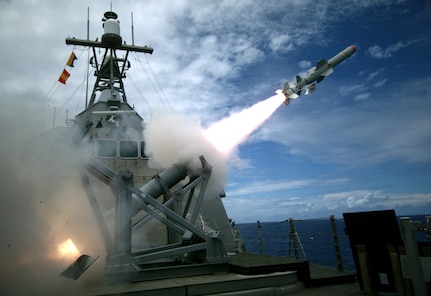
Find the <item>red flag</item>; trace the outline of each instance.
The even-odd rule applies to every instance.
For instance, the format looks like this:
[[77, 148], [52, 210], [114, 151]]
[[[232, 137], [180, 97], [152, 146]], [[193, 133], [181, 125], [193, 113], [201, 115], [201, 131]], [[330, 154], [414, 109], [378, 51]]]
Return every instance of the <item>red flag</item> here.
[[65, 84], [66, 84], [66, 80], [69, 78], [70, 74], [66, 69], [64, 69], [58, 80], [60, 83]]

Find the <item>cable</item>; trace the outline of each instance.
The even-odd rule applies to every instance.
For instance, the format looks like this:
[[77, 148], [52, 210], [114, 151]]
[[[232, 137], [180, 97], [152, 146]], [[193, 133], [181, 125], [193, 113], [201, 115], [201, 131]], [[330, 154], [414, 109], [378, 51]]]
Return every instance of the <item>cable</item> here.
[[146, 62], [147, 60], [147, 65], [149, 66], [150, 70], [153, 75], [160, 90], [164, 98], [164, 99], [172, 112], [172, 108], [166, 95], [164, 92], [162, 87], [158, 80], [156, 75], [152, 68], [147, 56], [145, 56]]
[[[135, 60], [138, 62], [146, 76], [148, 80], [156, 94], [163, 106], [168, 110], [172, 111], [172, 107], [170, 105], [168, 99], [164, 100], [160, 94], [160, 93], [153, 82], [153, 81], [148, 73], [145, 69], [143, 65], [144, 63], [149, 65], [149, 63], [148, 62], [144, 62], [138, 59], [136, 53], [134, 53]], [[161, 90], [161, 87], [157, 80], [156, 76], [155, 78], [156, 82], [157, 82]]]

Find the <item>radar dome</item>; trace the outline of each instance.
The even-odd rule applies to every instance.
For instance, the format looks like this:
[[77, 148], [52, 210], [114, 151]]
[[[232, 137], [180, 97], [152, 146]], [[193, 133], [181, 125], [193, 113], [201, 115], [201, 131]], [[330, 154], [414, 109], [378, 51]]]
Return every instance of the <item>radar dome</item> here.
[[117, 19], [117, 14], [114, 12], [106, 12], [103, 19], [101, 19], [105, 22], [103, 23], [104, 33], [102, 37], [102, 44], [106, 45], [106, 46], [114, 48], [120, 46], [122, 42], [122, 39], [120, 33], [120, 25], [118, 20]]

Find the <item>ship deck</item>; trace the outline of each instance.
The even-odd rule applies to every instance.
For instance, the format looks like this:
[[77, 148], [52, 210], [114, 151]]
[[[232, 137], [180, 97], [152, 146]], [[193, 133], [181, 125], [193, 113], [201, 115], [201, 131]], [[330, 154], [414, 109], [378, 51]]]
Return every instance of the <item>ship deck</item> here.
[[159, 296], [168, 295], [184, 296], [203, 295], [282, 295], [361, 295], [359, 285], [356, 281], [356, 273], [349, 271], [340, 272], [336, 269], [317, 265], [311, 265], [305, 260], [282, 257], [248, 254], [240, 254], [231, 257], [229, 263], [229, 272], [216, 274], [181, 277], [130, 283], [123, 283], [95, 287], [87, 290], [88, 295], [143, 295], [155, 295]]

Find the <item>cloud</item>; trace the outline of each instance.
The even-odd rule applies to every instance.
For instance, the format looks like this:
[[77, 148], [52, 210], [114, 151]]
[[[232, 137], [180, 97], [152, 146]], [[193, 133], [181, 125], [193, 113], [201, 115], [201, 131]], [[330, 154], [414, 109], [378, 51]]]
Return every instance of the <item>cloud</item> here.
[[368, 75], [367, 80], [368, 81], [372, 80], [383, 72], [385, 70], [382, 68], [378, 69], [377, 71], [373, 72]]
[[[357, 191], [344, 192], [325, 194], [322, 199], [329, 204], [332, 209], [342, 208], [349, 209], [361, 207], [367, 204], [371, 204], [371, 199], [374, 193], [372, 191], [362, 190]], [[372, 205], [375, 206], [375, 204]]]
[[315, 187], [330, 186], [339, 185], [344, 184], [349, 182], [349, 179], [345, 178], [341, 178], [339, 179], [313, 179], [291, 180], [270, 180], [258, 181], [251, 183], [241, 184], [241, 188], [237, 189], [232, 189], [228, 187], [227, 191], [229, 194], [229, 196], [239, 196], [250, 195], [252, 196], [263, 192], [268, 193], [286, 190]]
[[384, 79], [377, 81], [374, 85], [374, 87], [380, 87], [385, 85], [388, 80], [389, 79]]
[[344, 86], [343, 86], [339, 88], [339, 92], [341, 96], [349, 96], [354, 93], [363, 92], [367, 90], [367, 86], [364, 84], [356, 84], [358, 85]]
[[[171, 106], [192, 121], [213, 122], [259, 98], [250, 95], [253, 89], [268, 90], [267, 81], [275, 80], [277, 67], [285, 71], [285, 67], [268, 63], [273, 54], [277, 56], [294, 49], [301, 53], [305, 49], [332, 42], [326, 33], [343, 18], [348, 19], [384, 7], [393, 8], [393, 0], [361, 1], [221, 1], [150, 1], [132, 1], [114, 8], [120, 18], [123, 37], [130, 44], [130, 11], [134, 11], [135, 45], [147, 44], [156, 48], [152, 56], [129, 56], [132, 66], [126, 85], [129, 102], [149, 121], [157, 115], [159, 105]], [[5, 242], [0, 261], [7, 267], [2, 282], [11, 280], [12, 286], [24, 289], [26, 294], [35, 293], [28, 280], [24, 286], [21, 279], [31, 275], [34, 283], [45, 290], [50, 288], [45, 282], [58, 284], [59, 291], [69, 290], [76, 282], [63, 282], [57, 276], [62, 267], [31, 256], [43, 253], [50, 247], [48, 237], [59, 235], [66, 215], [71, 229], [88, 237], [90, 213], [82, 200], [76, 198], [83, 195], [58, 182], [59, 176], [45, 179], [58, 189], [58, 194], [48, 196], [41, 176], [28, 171], [24, 180], [14, 163], [24, 139], [33, 136], [36, 130], [45, 130], [52, 125], [53, 106], [57, 106], [57, 122], [67, 107], [72, 112], [82, 110], [84, 94], [81, 84], [85, 75], [86, 52], [79, 52], [80, 57], [66, 86], [56, 87], [56, 81], [72, 49], [64, 44], [64, 37], [86, 38], [86, 1], [29, 1], [24, 5], [12, 0], [1, 7], [0, 20], [5, 29], [0, 31], [0, 47], [2, 68], [8, 71], [0, 71], [0, 86], [5, 100], [2, 104], [0, 133], [3, 138], [0, 161], [3, 172], [2, 185], [1, 232]], [[253, 141], [269, 141], [285, 152], [284, 156], [305, 162], [335, 164], [342, 168], [368, 166], [383, 163], [428, 163], [431, 159], [429, 148], [431, 144], [429, 111], [431, 76], [402, 82], [388, 93], [370, 95], [368, 82], [381, 77], [383, 71], [378, 69], [359, 82], [346, 82], [335, 79], [340, 95], [358, 99], [373, 98], [352, 106], [334, 93], [317, 92], [310, 98], [302, 98], [271, 120], [253, 136]], [[408, 207], [425, 210], [430, 208], [431, 197], [428, 193], [398, 194], [354, 186], [352, 178], [284, 178], [262, 181], [255, 175], [255, 181], [244, 185], [232, 184], [227, 188], [229, 197], [223, 200], [229, 213], [236, 219], [247, 221], [260, 219], [266, 221], [282, 220], [290, 216], [295, 218], [325, 216], [331, 211], [337, 214], [347, 211]], [[372, 58], [388, 59], [415, 42], [397, 42], [387, 47], [376, 45], [367, 50]], [[100, 19], [108, 5], [92, 1], [90, 14], [91, 22], [90, 39], [100, 38], [102, 31]], [[239, 154], [231, 160], [240, 175], [251, 168], [257, 176], [263, 169], [251, 158], [241, 159]], [[193, 144], [193, 123], [171, 137]], [[166, 152], [167, 166], [176, 160], [173, 153]], [[297, 193], [308, 188], [318, 188], [320, 193]], [[380, 79], [373, 86], [384, 86], [389, 79]], [[298, 66], [307, 67], [313, 63], [303, 60]], [[331, 82], [331, 78], [323, 81], [322, 90]], [[349, 189], [334, 189], [338, 185], [348, 185]], [[70, 175], [67, 180], [76, 181], [76, 175]], [[200, 153], [202, 148], [185, 151]], [[265, 73], [263, 65], [272, 70]], [[90, 238], [91, 247], [97, 248]], [[265, 161], [271, 157], [267, 151]], [[134, 76], [134, 83], [127, 82]], [[257, 81], [249, 82], [255, 76]]]
[[309, 69], [312, 65], [311, 61], [305, 60], [303, 60], [298, 63], [298, 67], [301, 69]]
[[[229, 198], [223, 199], [223, 204], [225, 205], [228, 215], [233, 218], [238, 222], [255, 222], [256, 220], [265, 221], [283, 221], [290, 217], [300, 218], [309, 213], [313, 213], [319, 205], [316, 205], [304, 199], [295, 197], [291, 198], [278, 196], [274, 197], [251, 197]], [[253, 212], [253, 216], [249, 215]]]
[[[283, 221], [289, 217], [300, 219], [308, 217], [326, 217], [331, 213], [337, 217], [342, 217], [342, 213], [376, 210], [394, 209], [400, 215], [408, 215], [417, 212], [427, 214], [425, 209], [431, 207], [431, 194], [398, 194], [390, 193], [378, 190], [366, 190], [334, 191], [329, 187], [325, 194], [313, 196], [298, 196], [288, 191], [283, 193], [283, 195], [254, 197], [252, 196], [230, 196], [223, 200], [228, 213], [239, 222], [254, 222], [257, 220], [268, 222]], [[251, 219], [249, 213], [255, 213]]]
[[417, 208], [423, 207], [430, 203], [431, 194], [399, 194], [389, 193], [378, 190], [355, 190], [343, 192], [331, 193], [323, 195], [323, 202], [330, 204], [333, 209], [339, 209], [352, 211], [353, 210], [369, 210], [377, 207], [380, 208], [401, 208], [407, 205]]
[[288, 51], [292, 49], [293, 49], [293, 45], [292, 45], [290, 36], [287, 34], [273, 34], [270, 39], [269, 46], [273, 52], [282, 51]]
[[370, 93], [368, 92], [369, 93], [364, 93], [356, 95], [353, 99], [354, 101], [358, 101], [368, 99], [370, 97]]
[[[337, 17], [344, 17], [387, 2], [383, 1], [366, 5], [359, 1], [346, 5], [347, 1], [336, 2], [322, 1], [312, 10], [308, 1], [296, 1], [280, 4], [275, 1], [257, 3], [221, 1], [216, 2], [204, 1], [198, 4], [178, 1], [174, 4], [163, 1], [148, 1], [144, 4], [132, 0], [129, 5], [114, 7], [119, 16], [123, 38], [130, 44], [130, 11], [134, 12], [135, 45], [147, 44], [153, 46], [155, 50], [152, 56], [131, 58], [132, 67], [129, 73], [137, 76], [134, 85], [126, 79], [127, 93], [130, 101], [143, 116], [149, 116], [153, 110], [170, 104], [177, 111], [199, 119], [205, 125], [227, 115], [233, 99], [240, 101], [241, 89], [234, 83], [237, 77], [248, 75], [248, 65], [264, 62], [274, 53], [278, 54], [308, 45], [312, 45], [321, 41], [319, 37], [326, 28], [321, 25], [330, 26], [338, 21]], [[14, 94], [19, 87], [34, 92], [35, 88], [41, 92], [51, 90], [71, 50], [64, 45], [64, 37], [86, 38], [86, 1], [75, 1], [67, 4], [60, 2], [56, 4], [33, 3], [20, 7], [11, 3], [1, 11], [2, 21], [11, 25], [0, 33], [2, 39], [11, 41], [1, 44], [0, 48], [8, 58], [4, 60], [3, 68], [10, 69], [0, 74], [3, 92]], [[100, 38], [103, 28], [98, 20], [107, 8], [103, 3], [92, 3], [90, 10], [90, 39]], [[86, 52], [82, 54], [66, 87], [69, 93], [78, 88], [85, 73]], [[77, 110], [75, 100], [70, 100], [63, 109]], [[310, 19], [306, 26], [298, 26], [303, 20], [305, 15]], [[33, 81], [32, 85], [17, 82], [18, 75], [24, 81]], [[262, 80], [245, 89], [259, 88]], [[57, 92], [55, 98], [68, 97]], [[30, 22], [35, 30], [26, 30]], [[28, 46], [20, 46], [23, 39]], [[43, 67], [44, 75], [37, 75]], [[36, 17], [43, 12], [44, 19]], [[147, 82], [147, 77], [151, 78], [153, 83]], [[155, 90], [159, 83], [162, 89]], [[52, 26], [59, 23], [65, 24], [61, 26]], [[20, 22], [24, 16], [26, 23]], [[293, 12], [286, 15], [285, 11]]]
[[392, 57], [393, 55], [394, 54], [402, 49], [407, 47], [418, 42], [418, 40], [412, 40], [414, 41], [404, 42], [399, 42], [391, 45], [386, 48], [382, 48], [381, 46], [377, 45], [372, 46], [367, 50], [370, 55], [372, 58], [381, 59], [386, 59]]
[[[360, 108], [356, 105], [340, 105], [330, 106], [323, 104], [313, 105], [312, 111], [289, 113], [289, 117], [281, 113], [276, 113], [274, 118], [268, 121], [253, 137], [253, 141], [272, 141], [284, 146], [288, 155], [304, 157], [317, 162], [354, 166], [373, 165], [390, 161], [395, 161], [405, 163], [419, 163], [425, 161], [431, 161], [431, 156], [428, 151], [431, 144], [430, 119], [426, 112], [431, 106], [429, 86], [431, 76], [421, 79], [403, 82], [382, 97], [373, 94], [373, 100], [363, 100], [364, 104]], [[358, 95], [357, 99], [371, 97], [366, 90], [366, 85], [360, 84], [339, 89], [343, 95]], [[289, 130], [287, 134], [285, 127], [296, 127]], [[403, 115], [400, 122], [400, 111]]]

